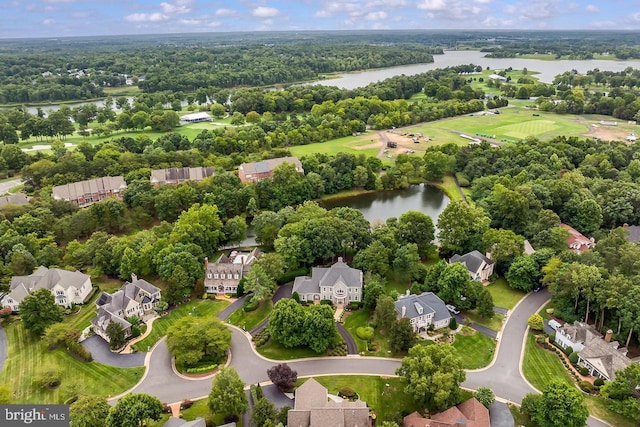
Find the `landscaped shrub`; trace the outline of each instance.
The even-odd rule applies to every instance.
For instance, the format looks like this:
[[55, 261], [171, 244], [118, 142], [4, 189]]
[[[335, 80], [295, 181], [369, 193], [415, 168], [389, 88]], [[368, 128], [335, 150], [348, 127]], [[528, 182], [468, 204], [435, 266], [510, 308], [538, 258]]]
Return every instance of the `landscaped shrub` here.
[[295, 301], [299, 303], [300, 303], [300, 297], [298, 293], [299, 292], [293, 292], [291, 298]]
[[579, 383], [579, 387], [585, 392], [589, 393], [593, 392], [594, 387], [593, 383], [592, 385], [589, 381], [580, 381]]
[[250, 387], [250, 394], [254, 405], [257, 403], [260, 398], [258, 395], [258, 388], [255, 384], [251, 384]]
[[599, 387], [603, 386], [605, 382], [604, 381], [602, 378], [596, 378], [594, 382], [594, 386]]
[[224, 423], [228, 424], [229, 423], [236, 423], [240, 420], [239, 419], [238, 415], [232, 414], [228, 415], [227, 414], [224, 418]]
[[361, 339], [367, 341], [371, 339], [373, 337], [374, 333], [374, 328], [367, 326], [369, 327], [358, 327], [356, 331], [356, 335]]
[[131, 328], [131, 335], [130, 337], [131, 339], [139, 337], [141, 335], [141, 331], [139, 326], [135, 325], [134, 324]]
[[455, 317], [451, 317], [449, 324], [449, 328], [452, 330], [456, 330], [458, 328], [458, 324], [456, 319]]
[[549, 341], [553, 343], [555, 343], [555, 337], [556, 337], [555, 333], [553, 333], [549, 335]]
[[361, 307], [361, 303], [359, 302], [351, 302], [349, 305], [352, 310], [357, 310]]
[[270, 333], [268, 329], [269, 328], [264, 328], [255, 335], [252, 337], [253, 343], [254, 342], [256, 347], [260, 347], [264, 345], [269, 341], [270, 337]]
[[181, 404], [181, 410], [187, 409], [191, 407], [193, 405], [193, 401], [189, 400], [190, 399], [185, 399]]
[[213, 365], [209, 365], [200, 367], [186, 368], [186, 372], [190, 374], [194, 374], [213, 371], [213, 370], [217, 368], [219, 366], [216, 364], [211, 364]]
[[332, 301], [330, 300], [325, 299], [320, 301], [320, 304], [327, 305], [332, 305]]
[[89, 362], [93, 361], [91, 353], [87, 350], [77, 341], [68, 340], [65, 342], [67, 351], [71, 354], [77, 357], [85, 362]]
[[166, 403], [162, 403], [163, 410], [163, 413], [170, 413], [172, 412], [170, 406]]
[[563, 349], [564, 353], [568, 356], [574, 352], [572, 347], [571, 346], [567, 346], [567, 347]]
[[293, 281], [296, 277], [301, 276], [306, 276], [310, 271], [306, 268], [302, 267], [295, 269], [290, 269], [284, 272], [281, 276], [276, 279], [276, 282], [280, 285], [282, 285]]
[[344, 387], [340, 389], [337, 396], [349, 399], [354, 397], [355, 395], [355, 391], [348, 387]]
[[252, 301], [252, 299], [248, 297], [247, 298], [243, 304], [243, 311], [248, 312], [255, 311], [258, 307], [260, 303], [260, 301], [256, 300], [257, 301]]
[[574, 365], [577, 365], [579, 358], [577, 352], [572, 352], [569, 356], [569, 358], [570, 362]]
[[589, 375], [589, 371], [588, 368], [584, 367], [580, 367], [579, 370], [580, 374], [584, 376], [585, 376]]
[[337, 344], [336, 344], [331, 348], [329, 349], [328, 354], [330, 356], [346, 356], [347, 354], [347, 346], [345, 342], [341, 342]]
[[55, 388], [59, 386], [61, 382], [61, 375], [60, 371], [56, 368], [44, 368], [36, 373], [32, 378], [32, 382], [34, 382], [42, 387], [51, 388]]

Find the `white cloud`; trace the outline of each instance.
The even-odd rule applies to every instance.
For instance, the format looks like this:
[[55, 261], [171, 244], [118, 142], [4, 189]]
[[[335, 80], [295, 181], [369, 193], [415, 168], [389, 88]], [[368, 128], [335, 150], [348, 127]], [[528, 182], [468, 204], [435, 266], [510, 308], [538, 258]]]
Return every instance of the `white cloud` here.
[[265, 19], [274, 17], [280, 14], [279, 10], [272, 7], [260, 6], [252, 10], [252, 15], [259, 18], [263, 18]]
[[447, 9], [447, 5], [445, 1], [443, 0], [423, 0], [422, 2], [417, 5], [417, 8], [422, 10], [435, 11], [441, 11]]
[[587, 5], [585, 8], [586, 11], [592, 13], [596, 13], [600, 11], [600, 10], [597, 6], [593, 5]]
[[398, 8], [403, 7], [408, 5], [407, 1], [403, 0], [372, 0], [367, 2], [365, 6], [371, 8], [379, 7], [383, 6], [386, 8]]
[[43, 20], [42, 24], [43, 23], [45, 25], [50, 25], [55, 23], [55, 20], [50, 18]]
[[383, 20], [387, 18], [387, 13], [383, 11], [379, 11], [375, 12], [370, 12], [366, 14], [365, 19], [375, 21], [379, 20]]
[[508, 14], [514, 14], [516, 13], [518, 9], [516, 6], [512, 5], [506, 5], [503, 9], [504, 12]]
[[161, 2], [160, 6], [165, 14], [172, 15], [183, 14], [188, 13], [192, 10], [191, 6], [193, 2], [190, 0], [176, 0], [171, 3], [165, 2]]
[[220, 17], [226, 17], [235, 16], [239, 13], [235, 10], [224, 8], [220, 8], [215, 12], [215, 16]]
[[481, 4], [488, 4], [492, 3], [492, 0], [473, 0], [474, 3]]
[[180, 24], [185, 25], [199, 25], [201, 24], [201, 20], [197, 19], [181, 19], [177, 22]]
[[325, 10], [320, 10], [311, 15], [315, 18], [328, 18], [332, 16], [333, 15], [329, 12]]
[[160, 13], [134, 13], [124, 17], [125, 20], [131, 22], [158, 22], [167, 20], [169, 17]]

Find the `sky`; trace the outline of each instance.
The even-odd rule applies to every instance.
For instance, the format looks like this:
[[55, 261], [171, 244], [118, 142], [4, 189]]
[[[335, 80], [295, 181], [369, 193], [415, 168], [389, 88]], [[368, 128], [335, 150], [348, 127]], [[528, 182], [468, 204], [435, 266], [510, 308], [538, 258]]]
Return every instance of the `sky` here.
[[640, 0], [387, 0], [143, 0], [0, 0], [0, 38], [48, 37], [239, 31], [361, 30], [368, 29], [528, 29], [601, 29], [634, 30], [640, 28]]

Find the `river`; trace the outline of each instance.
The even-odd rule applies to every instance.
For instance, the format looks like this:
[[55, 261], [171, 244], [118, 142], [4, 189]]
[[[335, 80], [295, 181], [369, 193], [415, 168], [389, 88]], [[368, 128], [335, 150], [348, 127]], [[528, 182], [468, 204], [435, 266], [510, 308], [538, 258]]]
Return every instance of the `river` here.
[[640, 68], [640, 61], [598, 60], [562, 60], [550, 61], [534, 59], [510, 58], [484, 58], [485, 53], [477, 51], [445, 51], [444, 55], [433, 55], [434, 63], [408, 65], [353, 73], [340, 74], [340, 78], [316, 81], [311, 84], [334, 86], [345, 89], [354, 89], [398, 75], [415, 75], [431, 70], [453, 66], [470, 64], [479, 65], [484, 68], [489, 67], [493, 70], [511, 67], [515, 69], [521, 69], [526, 68], [530, 71], [539, 72], [534, 76], [546, 83], [551, 83], [555, 76], [574, 69], [581, 73], [598, 68], [602, 71], [621, 71], [628, 67]]

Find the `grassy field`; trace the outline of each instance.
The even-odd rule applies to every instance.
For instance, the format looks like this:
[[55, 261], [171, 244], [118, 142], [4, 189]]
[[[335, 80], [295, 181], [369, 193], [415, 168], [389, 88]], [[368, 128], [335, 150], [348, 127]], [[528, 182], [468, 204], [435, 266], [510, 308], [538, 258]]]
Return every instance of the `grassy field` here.
[[443, 191], [452, 202], [462, 200], [462, 196], [461, 196], [455, 183], [454, 177], [449, 175], [443, 176], [442, 182], [430, 182], [429, 184]]
[[228, 306], [230, 302], [219, 300], [210, 300], [196, 300], [173, 309], [170, 313], [154, 321], [150, 334], [145, 338], [133, 346], [141, 351], [147, 351], [147, 347], [153, 347], [159, 339], [166, 335], [167, 329], [175, 323], [175, 321], [182, 317], [195, 314], [200, 317], [211, 317], [215, 316]]
[[495, 331], [499, 331], [501, 330], [504, 317], [503, 315], [496, 313], [493, 318], [489, 319], [482, 318], [478, 315], [477, 310], [472, 310], [464, 313], [465, 317], [475, 323], [486, 327]]
[[250, 312], [245, 312], [244, 310], [240, 309], [236, 311], [229, 317], [228, 322], [241, 328], [247, 331], [251, 330], [270, 315], [274, 304], [269, 300], [261, 303], [258, 309]]
[[[379, 421], [391, 420], [395, 421], [399, 414], [406, 414], [419, 410], [412, 396], [404, 391], [405, 384], [402, 378], [389, 377], [385, 378], [374, 376], [362, 376], [347, 375], [343, 376], [322, 376], [314, 377], [318, 382], [327, 388], [330, 394], [336, 394], [342, 388], [347, 386], [359, 394], [361, 400], [366, 402], [369, 407], [377, 411]], [[298, 385], [303, 383], [307, 379], [300, 379]]]
[[456, 334], [453, 346], [458, 350], [458, 354], [462, 359], [462, 364], [465, 369], [478, 369], [487, 366], [493, 358], [495, 350], [496, 344], [494, 340], [478, 332], [472, 330], [472, 334], [468, 335]]
[[546, 139], [561, 135], [581, 135], [586, 133], [590, 130], [585, 124], [579, 123], [576, 115], [561, 115], [535, 111], [538, 116], [533, 116], [534, 112], [521, 108], [503, 108], [500, 115], [480, 115], [474, 114], [422, 124], [411, 127], [412, 130], [431, 137], [436, 141], [443, 138], [443, 131], [451, 142], [456, 142], [462, 140], [457, 134], [462, 133], [473, 136], [478, 133], [494, 135], [497, 140], [504, 138], [515, 139], [523, 139], [530, 135], [542, 139]]
[[[123, 369], [111, 367], [94, 362], [84, 363], [69, 355], [62, 347], [50, 352], [43, 341], [27, 332], [19, 320], [12, 323], [4, 325], [8, 340], [8, 358], [0, 375], [0, 383], [8, 384], [13, 392], [14, 398], [13, 403], [61, 403], [78, 392], [85, 394], [96, 394], [109, 397], [118, 394], [130, 388], [138, 382], [144, 371], [143, 367]], [[32, 379], [45, 367], [51, 367], [59, 370], [62, 381], [61, 386], [55, 390], [51, 390], [32, 383]]]
[[[530, 383], [539, 390], [543, 390], [552, 379], [558, 379], [573, 387], [574, 383], [564, 368], [558, 356], [537, 346], [533, 333], [528, 334], [524, 358], [522, 368], [523, 374]], [[636, 424], [615, 414], [610, 412], [607, 408], [604, 399], [594, 396], [586, 396], [585, 401], [590, 413], [595, 416], [606, 421], [612, 425], [618, 427], [634, 427]]]
[[275, 360], [289, 360], [301, 358], [306, 358], [327, 356], [327, 352], [321, 353], [317, 353], [309, 348], [305, 347], [286, 348], [271, 338], [266, 345], [256, 348], [256, 351], [263, 356]]
[[340, 152], [350, 153], [356, 155], [364, 154], [367, 156], [376, 156], [380, 148], [370, 146], [376, 142], [374, 133], [366, 133], [359, 136], [353, 136], [336, 139], [324, 142], [288, 147], [292, 155], [298, 157], [319, 152], [326, 154], [334, 155]]
[[497, 280], [489, 284], [486, 288], [492, 296], [494, 302], [494, 306], [500, 307], [508, 309], [512, 309], [526, 294], [509, 286], [505, 278], [502, 277]]
[[383, 336], [377, 328], [372, 339], [375, 346], [375, 351], [368, 351], [366, 342], [358, 337], [356, 332], [359, 327], [364, 327], [369, 326], [370, 310], [366, 309], [361, 309], [350, 314], [345, 320], [344, 325], [354, 339], [358, 347], [358, 351], [362, 354], [368, 356], [394, 357], [397, 356], [391, 349], [388, 338], [384, 334]]

